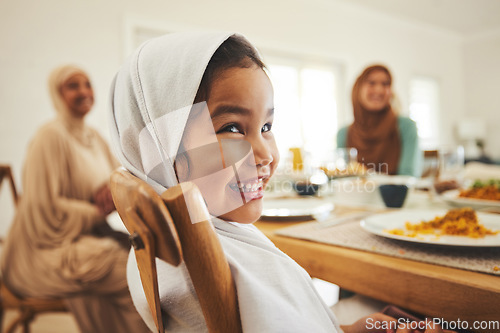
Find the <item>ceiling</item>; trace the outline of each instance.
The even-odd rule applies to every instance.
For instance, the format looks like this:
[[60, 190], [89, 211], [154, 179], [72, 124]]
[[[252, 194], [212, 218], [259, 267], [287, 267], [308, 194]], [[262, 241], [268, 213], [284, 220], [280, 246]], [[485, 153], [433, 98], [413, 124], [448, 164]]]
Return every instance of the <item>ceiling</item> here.
[[385, 13], [389, 15], [412, 20], [436, 26], [461, 35], [470, 35], [486, 33], [500, 30], [500, 0], [341, 0], [347, 3], [357, 4], [373, 10]]

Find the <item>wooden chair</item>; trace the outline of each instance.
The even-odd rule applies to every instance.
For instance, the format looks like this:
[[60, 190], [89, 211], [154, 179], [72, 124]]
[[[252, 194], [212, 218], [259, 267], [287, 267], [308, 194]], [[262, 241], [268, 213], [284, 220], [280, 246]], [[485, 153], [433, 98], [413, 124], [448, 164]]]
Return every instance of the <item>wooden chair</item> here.
[[[130, 239], [135, 251], [142, 284], [158, 332], [164, 333], [164, 325], [161, 312], [155, 258], [155, 256], [175, 266], [184, 261], [187, 267], [201, 306], [209, 332], [242, 332], [235, 287], [227, 260], [212, 225], [209, 221], [210, 217], [200, 192], [194, 184], [186, 183], [170, 188], [160, 196], [145, 182], [125, 171], [117, 170], [111, 175], [111, 189], [116, 208], [130, 234]], [[190, 216], [201, 222], [192, 223]]]
[[[0, 332], [3, 332], [3, 320], [4, 310], [16, 310], [19, 314], [4, 331], [7, 333], [13, 333], [18, 326], [22, 324], [24, 333], [30, 333], [30, 323], [38, 314], [49, 312], [64, 312], [68, 310], [62, 299], [49, 299], [27, 298], [23, 298], [16, 296], [0, 278]], [[9, 181], [14, 203], [17, 205], [19, 199], [10, 165], [0, 165], [0, 187], [5, 179]]]
[[16, 206], [18, 202], [18, 195], [11, 168], [9, 165], [6, 165], [0, 164], [0, 188], [2, 184], [4, 179], [8, 179], [10, 187], [13, 201]]

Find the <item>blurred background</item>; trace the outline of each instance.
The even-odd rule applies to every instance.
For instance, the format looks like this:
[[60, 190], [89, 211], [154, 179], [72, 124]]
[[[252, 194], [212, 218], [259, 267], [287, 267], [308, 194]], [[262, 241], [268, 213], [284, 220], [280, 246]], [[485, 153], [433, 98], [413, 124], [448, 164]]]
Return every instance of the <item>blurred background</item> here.
[[[314, 155], [336, 146], [335, 137], [338, 128], [353, 121], [350, 94], [353, 82], [365, 66], [379, 62], [388, 66], [394, 76], [393, 89], [397, 94], [401, 114], [410, 117], [417, 122], [422, 149], [432, 149], [444, 144], [462, 144], [471, 158], [477, 155], [477, 142], [481, 142], [486, 154], [494, 160], [500, 160], [500, 132], [496, 128], [500, 121], [500, 2], [495, 0], [256, 0], [252, 1], [226, 0], [200, 1], [140, 0], [20, 0], [14, 1], [0, 0], [0, 163], [12, 164], [17, 183], [22, 192], [21, 171], [27, 145], [37, 129], [55, 115], [48, 93], [47, 78], [52, 68], [65, 63], [74, 63], [86, 69], [93, 83], [96, 102], [87, 122], [109, 140], [107, 112], [110, 82], [127, 55], [146, 39], [169, 32], [189, 30], [228, 30], [243, 33], [260, 49], [275, 85], [276, 107], [275, 131], [281, 152], [286, 152], [289, 146], [301, 146]], [[4, 236], [12, 218], [12, 206], [8, 192], [5, 187], [0, 194], [0, 236]]]

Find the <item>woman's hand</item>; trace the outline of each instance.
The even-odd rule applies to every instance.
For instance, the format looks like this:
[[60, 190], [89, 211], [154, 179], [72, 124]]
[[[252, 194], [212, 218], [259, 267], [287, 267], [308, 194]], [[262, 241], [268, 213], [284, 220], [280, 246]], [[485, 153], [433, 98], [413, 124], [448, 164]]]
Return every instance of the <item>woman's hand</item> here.
[[115, 210], [115, 206], [112, 197], [108, 184], [105, 184], [99, 188], [94, 195], [94, 201], [99, 210], [103, 216], [106, 216]]

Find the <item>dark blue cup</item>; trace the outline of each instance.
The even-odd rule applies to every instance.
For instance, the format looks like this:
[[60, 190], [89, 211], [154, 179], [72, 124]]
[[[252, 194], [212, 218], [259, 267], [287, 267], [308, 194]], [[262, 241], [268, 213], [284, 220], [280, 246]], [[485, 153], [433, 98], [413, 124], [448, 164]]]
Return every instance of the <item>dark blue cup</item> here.
[[386, 207], [394, 208], [398, 208], [402, 207], [405, 201], [408, 191], [408, 186], [404, 185], [389, 184], [379, 185], [379, 190]]
[[300, 195], [308, 196], [312, 196], [317, 194], [319, 190], [320, 186], [319, 184], [316, 184], [308, 182], [296, 182], [293, 186], [294, 190]]

